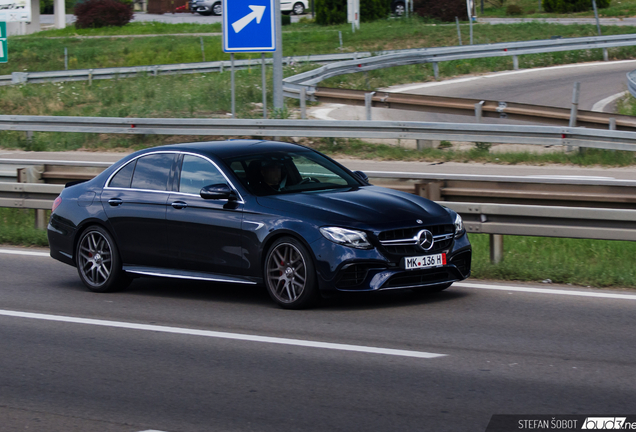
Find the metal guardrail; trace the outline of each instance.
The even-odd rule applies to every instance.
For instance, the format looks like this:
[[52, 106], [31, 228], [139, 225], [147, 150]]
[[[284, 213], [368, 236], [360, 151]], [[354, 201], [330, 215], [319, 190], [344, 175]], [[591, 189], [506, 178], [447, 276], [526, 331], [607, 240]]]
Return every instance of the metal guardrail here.
[[558, 145], [617, 150], [636, 151], [636, 133], [623, 131], [589, 129], [576, 127], [442, 123], [380, 121], [338, 121], [239, 119], [164, 119], [96, 117], [38, 116], [13, 116], [1, 115], [0, 120], [0, 130], [24, 131], [136, 134], [158, 134], [212, 136], [257, 136], [261, 137], [280, 136], [363, 138], [418, 139], [539, 145], [546, 146]]
[[[500, 101], [398, 93], [377, 91], [372, 93], [358, 90], [317, 87], [312, 95], [323, 103], [337, 103], [378, 108], [385, 108], [439, 113], [494, 118], [503, 118], [511, 120], [539, 121], [543, 124], [560, 125], [565, 126], [569, 125], [572, 112], [571, 108], [564, 108]], [[576, 109], [576, 125], [585, 127], [608, 128], [636, 131], [636, 117], [632, 116]]]
[[[439, 201], [439, 203], [456, 211], [464, 218], [466, 228], [469, 232], [490, 234], [578, 238], [608, 240], [625, 240], [636, 241], [636, 210], [592, 208], [548, 206], [540, 206]], [[35, 209], [50, 209], [54, 200], [64, 187], [60, 185], [12, 183], [0, 182], [0, 207]]]
[[[284, 79], [284, 93], [286, 97], [300, 98], [303, 91], [310, 100], [315, 100], [314, 93], [316, 84], [328, 78], [340, 75], [389, 67], [426, 63], [433, 63], [436, 71], [436, 63], [444, 61], [479, 58], [511, 56], [515, 58], [520, 55], [574, 50], [606, 48], [636, 45], [636, 34], [620, 35], [580, 38], [570, 38], [474, 45], [406, 50], [396, 53], [381, 55], [354, 61], [343, 61], [326, 65], [319, 68]], [[519, 61], [512, 59], [517, 69]]]
[[[98, 79], [108, 79], [132, 77], [139, 75], [148, 75], [152, 76], [216, 72], [222, 72], [231, 68], [231, 61], [216, 61], [212, 62], [204, 62], [126, 67], [84, 69], [57, 71], [29, 72], [14, 72], [10, 75], [0, 75], [0, 85], [69, 81], [76, 81]], [[297, 63], [324, 63], [370, 57], [374, 54], [370, 52], [357, 52], [333, 54], [284, 57], [283, 61], [288, 64]], [[234, 65], [235, 69], [247, 69], [253, 67], [260, 67], [262, 59], [249, 59], [245, 60], [235, 60]], [[264, 61], [271, 66], [273, 59], [269, 58]]]

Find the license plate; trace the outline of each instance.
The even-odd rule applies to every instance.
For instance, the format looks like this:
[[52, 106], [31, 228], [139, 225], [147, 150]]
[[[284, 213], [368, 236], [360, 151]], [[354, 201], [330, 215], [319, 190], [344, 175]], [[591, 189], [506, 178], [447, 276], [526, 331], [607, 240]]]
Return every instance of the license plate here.
[[404, 268], [408, 270], [413, 269], [421, 269], [441, 266], [446, 265], [446, 256], [445, 252], [440, 254], [430, 255], [426, 256], [408, 257], [404, 259]]

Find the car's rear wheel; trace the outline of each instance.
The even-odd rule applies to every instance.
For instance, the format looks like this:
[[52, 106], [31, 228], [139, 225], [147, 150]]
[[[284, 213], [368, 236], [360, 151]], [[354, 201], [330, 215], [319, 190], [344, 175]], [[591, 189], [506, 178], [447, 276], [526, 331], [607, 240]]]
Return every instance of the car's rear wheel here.
[[130, 283], [130, 279], [125, 275], [115, 243], [111, 235], [103, 228], [99, 226], [91, 226], [82, 234], [78, 243], [76, 254], [76, 262], [80, 278], [89, 290], [96, 292], [110, 292], [125, 288]]
[[319, 298], [317, 285], [315, 268], [311, 256], [305, 247], [297, 240], [291, 237], [284, 237], [275, 241], [268, 251], [265, 262], [265, 283], [269, 294], [274, 301], [283, 308], [294, 309], [306, 308], [315, 304]]
[[303, 4], [299, 2], [297, 3], [295, 3], [293, 7], [293, 13], [296, 15], [301, 15], [305, 12], [305, 8]]

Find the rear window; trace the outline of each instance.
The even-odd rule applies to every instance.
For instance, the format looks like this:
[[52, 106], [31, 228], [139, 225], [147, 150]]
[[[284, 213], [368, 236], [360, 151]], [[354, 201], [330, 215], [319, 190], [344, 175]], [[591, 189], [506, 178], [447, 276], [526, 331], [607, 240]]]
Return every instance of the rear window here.
[[174, 154], [161, 153], [141, 157], [137, 161], [132, 180], [131, 187], [137, 189], [164, 191], [168, 191], [168, 184], [173, 163], [175, 158]]

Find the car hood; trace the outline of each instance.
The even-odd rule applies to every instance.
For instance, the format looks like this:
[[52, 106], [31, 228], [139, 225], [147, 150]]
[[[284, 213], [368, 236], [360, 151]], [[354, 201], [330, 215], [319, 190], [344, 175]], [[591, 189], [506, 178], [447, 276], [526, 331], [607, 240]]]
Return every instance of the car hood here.
[[361, 224], [380, 227], [386, 224], [392, 224], [400, 222], [413, 226], [419, 218], [426, 224], [453, 223], [449, 214], [444, 208], [434, 202], [415, 195], [375, 186], [367, 186], [353, 189], [297, 193], [262, 197], [258, 197], [259, 204], [265, 207], [292, 214], [304, 220], [311, 219], [318, 219], [325, 223], [346, 223], [352, 226], [357, 226]]

